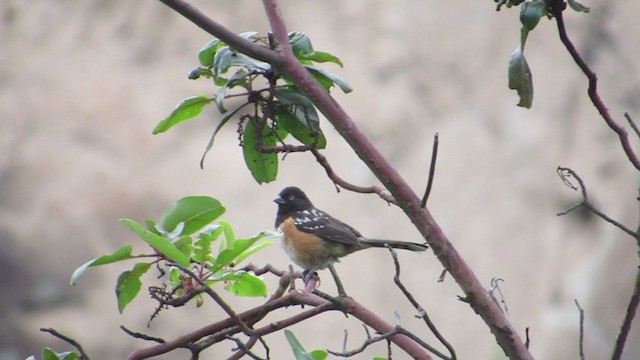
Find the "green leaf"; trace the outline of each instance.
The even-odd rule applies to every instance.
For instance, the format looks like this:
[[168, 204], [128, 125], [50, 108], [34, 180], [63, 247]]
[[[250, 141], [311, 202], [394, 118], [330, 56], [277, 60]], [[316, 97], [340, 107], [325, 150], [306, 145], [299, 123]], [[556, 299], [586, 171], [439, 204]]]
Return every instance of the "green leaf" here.
[[190, 262], [188, 257], [183, 253], [172, 243], [166, 238], [157, 235], [145, 229], [139, 224], [133, 220], [124, 218], [120, 221], [135, 232], [146, 242], [152, 247], [164, 255], [169, 259], [185, 267], [189, 266]]
[[305, 65], [305, 68], [310, 69], [312, 74], [320, 74], [328, 79], [332, 82], [339, 86], [341, 90], [345, 93], [349, 93], [353, 91], [352, 87], [343, 79], [334, 74], [329, 72], [323, 68], [317, 66], [309, 65]]
[[144, 221], [145, 228], [151, 232], [152, 232], [157, 235], [162, 235], [158, 230], [157, 225], [154, 220], [146, 219]]
[[195, 244], [193, 260], [200, 263], [209, 262], [215, 262], [216, 260], [212, 255], [211, 245], [218, 237], [223, 231], [222, 227], [217, 227], [213, 232], [209, 233], [201, 233], [198, 239]]
[[520, 9], [520, 20], [523, 25], [526, 29], [530, 31], [534, 29], [537, 25], [542, 17], [546, 15], [546, 5], [544, 0], [531, 0], [533, 1], [523, 3]]
[[230, 246], [220, 252], [217, 257], [216, 261], [215, 266], [211, 268], [211, 271], [215, 273], [220, 269], [226, 266], [231, 264], [235, 261], [237, 257], [250, 247], [257, 241], [264, 237], [263, 233], [261, 233], [254, 237], [247, 239], [238, 239], [233, 242]]
[[193, 244], [193, 240], [190, 236], [186, 236], [179, 239], [173, 242], [173, 245], [181, 252], [185, 255], [185, 256], [190, 257], [194, 247]]
[[205, 106], [214, 101], [203, 95], [188, 98], [184, 100], [179, 104], [176, 107], [168, 117], [164, 119], [154, 128], [152, 133], [156, 134], [165, 132], [174, 126], [180, 123], [193, 118], [200, 114]]
[[320, 350], [315, 350], [310, 353], [311, 356], [316, 360], [325, 360], [328, 356], [328, 351], [318, 349]]
[[590, 8], [586, 6], [582, 5], [582, 4], [575, 0], [567, 0], [568, 5], [575, 11], [578, 12], [590, 13]]
[[103, 265], [124, 260], [132, 258], [132, 246], [128, 245], [121, 248], [116, 251], [110, 255], [105, 255], [95, 259], [89, 261], [75, 270], [72, 275], [70, 282], [70, 284], [75, 286], [79, 278], [84, 272], [87, 268], [95, 266]]
[[249, 102], [246, 102], [230, 112], [227, 113], [220, 121], [216, 127], [212, 134], [205, 150], [201, 158], [200, 167], [203, 168], [204, 164], [204, 160], [207, 154], [213, 146], [214, 140], [215, 137], [222, 127], [239, 111], [245, 106], [249, 104]]
[[303, 59], [307, 56], [311, 56], [314, 52], [312, 45], [310, 40], [306, 34], [301, 32], [293, 32], [289, 34], [290, 43], [295, 57], [299, 59]]
[[248, 76], [252, 74], [243, 70], [239, 70], [220, 88], [216, 96], [216, 104], [220, 113], [225, 113], [227, 110], [224, 108], [223, 103], [226, 96], [227, 89], [232, 88], [242, 81]]
[[[47, 347], [45, 347], [42, 352], [42, 359], [45, 360], [77, 360], [79, 355], [75, 352], [68, 352], [58, 353]], [[35, 359], [33, 356], [29, 358], [31, 358]]]
[[306, 351], [298, 340], [293, 333], [289, 330], [285, 329], [284, 332], [287, 340], [294, 354], [296, 360], [315, 360], [313, 356]]
[[225, 220], [220, 220], [219, 223], [223, 230], [225, 240], [224, 241], [221, 245], [220, 250], [221, 251], [232, 247], [234, 242], [236, 241], [236, 237], [233, 228], [229, 222]]
[[251, 247], [237, 256], [234, 262], [236, 265], [240, 263], [249, 256], [266, 247], [272, 245], [272, 241], [265, 241]]
[[284, 129], [300, 142], [304, 144], [316, 144], [317, 149], [324, 149], [326, 146], [326, 139], [324, 135], [321, 131], [319, 133], [315, 133], [290, 112], [288, 107], [278, 106], [275, 110], [275, 117], [279, 127]]
[[520, 99], [518, 106], [528, 108], [532, 107], [533, 93], [532, 75], [525, 58], [520, 47], [518, 47], [511, 56], [508, 68], [508, 78], [509, 80], [508, 85], [510, 89], [516, 90]]
[[219, 48], [225, 44], [218, 39], [214, 39], [206, 44], [200, 51], [198, 56], [200, 63], [204, 66], [209, 67], [213, 66], [215, 56]]
[[309, 60], [320, 63], [330, 62], [338, 65], [343, 68], [343, 64], [340, 59], [330, 53], [318, 51], [314, 51], [313, 53], [308, 55], [303, 58], [305, 60]]
[[[245, 126], [243, 137], [243, 153], [245, 162], [255, 180], [260, 184], [270, 182], [276, 179], [278, 170], [278, 159], [276, 153], [263, 153], [256, 148], [257, 144], [257, 131], [252, 121], [248, 121]], [[269, 127], [265, 125], [262, 135], [262, 143], [265, 147], [275, 146], [277, 140]]]
[[222, 46], [216, 53], [214, 59], [213, 69], [214, 73], [214, 77], [218, 77], [219, 75], [224, 74], [228, 70], [231, 65], [232, 58], [234, 54], [233, 50], [226, 46]]
[[174, 230], [179, 223], [185, 223], [184, 228], [180, 235], [186, 236], [190, 235], [201, 229], [222, 215], [226, 210], [218, 200], [207, 196], [188, 196], [179, 200], [173, 205], [165, 210], [160, 223], [163, 228], [168, 231]]
[[375, 356], [373, 359], [374, 360], [388, 360], [388, 358], [386, 357]]
[[118, 308], [120, 313], [123, 313], [125, 308], [138, 294], [141, 288], [141, 284], [140, 277], [149, 270], [151, 265], [148, 263], [137, 263], [132, 270], [126, 271], [118, 277], [116, 288], [116, 294], [118, 301]]
[[276, 89], [274, 93], [275, 96], [281, 104], [288, 107], [290, 112], [303, 124], [312, 131], [317, 133], [319, 130], [319, 117], [315, 108], [310, 100], [304, 95], [293, 88], [288, 87], [286, 88], [281, 87]]
[[253, 297], [258, 297], [260, 296], [265, 297], [267, 294], [267, 287], [263, 280], [259, 277], [251, 273], [243, 271], [237, 271], [229, 274], [222, 277], [221, 281], [230, 281], [225, 287], [226, 290], [238, 296]]

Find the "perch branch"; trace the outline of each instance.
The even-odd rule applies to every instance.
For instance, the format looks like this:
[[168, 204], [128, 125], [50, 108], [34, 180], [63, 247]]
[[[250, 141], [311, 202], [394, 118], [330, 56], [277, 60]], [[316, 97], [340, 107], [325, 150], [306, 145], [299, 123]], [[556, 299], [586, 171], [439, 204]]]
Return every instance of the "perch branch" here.
[[577, 299], [573, 299], [578, 309], [579, 313], [579, 355], [581, 360], [585, 360], [584, 347], [584, 310], [579, 303]]

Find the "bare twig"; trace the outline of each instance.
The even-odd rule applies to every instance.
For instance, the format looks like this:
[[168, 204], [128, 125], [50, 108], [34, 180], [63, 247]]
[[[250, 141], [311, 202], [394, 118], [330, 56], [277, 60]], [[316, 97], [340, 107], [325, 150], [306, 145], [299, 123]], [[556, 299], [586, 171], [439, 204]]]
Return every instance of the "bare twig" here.
[[90, 360], [89, 356], [86, 353], [81, 345], [76, 341], [62, 334], [56, 330], [52, 328], [40, 328], [40, 331], [48, 333], [66, 342], [75, 347], [78, 351], [81, 360]]
[[[569, 168], [562, 167], [558, 167], [557, 172], [565, 184], [566, 185], [574, 190], [580, 190], [582, 194], [582, 201], [576, 205], [564, 211], [557, 214], [559, 216], [566, 215], [577, 208], [582, 207], [593, 213], [607, 222], [617, 227], [638, 241], [639, 234], [623, 225], [623, 224], [613, 219], [595, 207], [588, 199], [587, 191], [583, 181], [577, 174], [575, 171]], [[578, 187], [576, 187], [570, 180], [572, 176], [578, 183]]]
[[[254, 353], [250, 350], [251, 346], [242, 342], [241, 340], [237, 338], [232, 336], [229, 336], [226, 338], [236, 343], [238, 347], [236, 350], [237, 350], [236, 354], [234, 354], [229, 360], [234, 359], [237, 353], [239, 355], [238, 359], [245, 355], [247, 355], [253, 359], [258, 360], [265, 360]], [[254, 342], [255, 344], [255, 339]]]
[[215, 302], [226, 312], [229, 317], [235, 321], [244, 333], [248, 336], [254, 335], [254, 332], [235, 312], [218, 294], [195, 274], [187, 268], [179, 264], [172, 264], [177, 267], [182, 271], [186, 273], [194, 279]]
[[622, 147], [629, 160], [636, 169], [640, 170], [640, 161], [634, 151], [628, 137], [627, 131], [613, 119], [607, 107], [599, 95], [597, 88], [597, 75], [590, 68], [579, 53], [569, 38], [565, 26], [563, 16], [563, 12], [566, 7], [564, 0], [546, 0], [547, 4], [551, 10], [551, 14], [555, 17], [560, 39], [575, 62], [580, 68], [587, 78], [589, 82], [588, 91], [588, 95], [602, 117], [611, 130], [617, 134]]
[[429, 170], [428, 180], [424, 195], [423, 196], [420, 205], [423, 209], [425, 207], [429, 196], [431, 191], [432, 186], [435, 173], [436, 162], [438, 150], [439, 140], [439, 135], [437, 132], [434, 136], [434, 139], [432, 152], [430, 165]]
[[579, 303], [577, 299], [573, 299], [578, 309], [579, 313], [579, 355], [581, 360], [585, 360], [584, 347], [584, 310]]
[[316, 158], [316, 159], [325, 170], [328, 176], [334, 183], [338, 192], [341, 186], [343, 188], [354, 192], [363, 193], [373, 193], [378, 194], [378, 196], [389, 203], [397, 205], [396, 201], [390, 193], [384, 189], [378, 186], [373, 186], [365, 187], [352, 184], [339, 177], [333, 170], [325, 156], [320, 153], [318, 149], [314, 148], [310, 150]]
[[640, 139], [640, 129], [635, 122], [628, 113], [625, 112], [624, 117], [625, 115], [625, 117], [636, 134]]
[[132, 331], [125, 327], [125, 326], [121, 325], [120, 328], [122, 330], [128, 335], [134, 338], [141, 339], [146, 341], [150, 341], [162, 344], [166, 342], [165, 340], [160, 338], [154, 337], [144, 334], [137, 332]]
[[508, 316], [509, 314], [507, 305], [503, 295], [499, 286], [499, 282], [504, 282], [504, 280], [500, 278], [492, 278], [491, 281], [491, 287], [488, 291], [490, 295], [498, 305], [502, 307], [507, 315]]
[[374, 336], [367, 336], [367, 338], [360, 347], [352, 350], [344, 350], [341, 352], [334, 351], [327, 349], [328, 352], [335, 356], [342, 357], [351, 357], [362, 352], [370, 345], [380, 341], [385, 340], [399, 333], [397, 329], [393, 329], [392, 331], [382, 334]]
[[458, 359], [454, 349], [448, 341], [443, 337], [429, 317], [427, 313], [417, 301], [413, 295], [407, 290], [400, 280], [400, 264], [395, 250], [387, 245], [393, 259], [395, 266], [394, 282], [418, 312], [417, 317], [423, 319], [428, 327], [440, 342], [446, 347], [450, 354], [452, 360]]
[[640, 305], [640, 267], [637, 273], [633, 292], [628, 305], [625, 316], [617, 337], [612, 357], [610, 358], [613, 360], [617, 360], [621, 359], [627, 338], [630, 331], [632, 323], [639, 305]]
[[525, 345], [528, 349], [530, 345], [530, 338], [529, 331], [530, 331], [529, 327], [526, 327], [525, 330]]

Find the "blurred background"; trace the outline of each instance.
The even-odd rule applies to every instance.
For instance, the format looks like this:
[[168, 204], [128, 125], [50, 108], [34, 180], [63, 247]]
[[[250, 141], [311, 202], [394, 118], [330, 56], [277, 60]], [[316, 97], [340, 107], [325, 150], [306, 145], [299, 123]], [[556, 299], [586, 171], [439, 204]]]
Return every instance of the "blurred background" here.
[[[91, 259], [133, 242], [139, 254], [147, 250], [117, 219], [159, 219], [163, 209], [185, 195], [204, 194], [219, 198], [229, 211], [224, 215], [244, 238], [273, 227], [276, 207], [272, 200], [284, 185], [299, 185], [321, 207], [372, 237], [420, 241], [418, 233], [397, 207], [389, 207], [375, 196], [337, 191], [310, 154], [291, 154], [281, 164], [277, 182], [258, 186], [246, 170], [233, 126], [221, 131], [202, 171], [197, 163], [220, 116], [212, 106], [200, 117], [159, 136], [150, 132], [186, 96], [214, 93], [209, 80], [187, 81], [187, 72], [197, 64], [197, 52], [212, 37], [157, 1], [33, 1], [5, 0], [0, 3], [0, 282], [0, 359], [23, 359], [48, 345], [61, 352], [68, 346], [38, 330], [50, 326], [81, 342], [94, 359], [121, 359], [134, 349], [152, 345], [123, 334], [118, 325], [170, 340], [225, 316], [212, 304], [165, 311], [146, 328], [154, 304], [143, 294], [119, 316], [113, 289], [118, 274], [133, 265], [121, 263], [88, 271], [74, 288], [67, 283], [74, 269]], [[561, 217], [555, 215], [580, 201], [580, 194], [565, 187], [555, 172], [558, 166], [570, 166], [584, 179], [594, 205], [632, 229], [638, 227], [638, 174], [627, 161], [614, 134], [605, 125], [586, 96], [587, 83], [558, 40], [554, 22], [543, 19], [528, 39], [526, 55], [534, 77], [535, 95], [531, 111], [516, 107], [517, 94], [507, 88], [507, 61], [520, 40], [518, 9], [496, 10], [493, 1], [303, 1], [283, 0], [280, 4], [289, 29], [307, 32], [316, 49], [336, 54], [346, 66], [325, 65], [352, 85], [354, 92], [346, 95], [334, 90], [333, 94], [419, 194], [424, 190], [434, 132], [441, 135], [437, 171], [429, 207], [446, 234], [488, 288], [492, 278], [499, 278], [511, 321], [522, 336], [529, 327], [532, 353], [539, 359], [578, 359], [579, 314], [574, 299], [585, 309], [585, 348], [588, 358], [606, 358], [610, 353], [630, 295], [638, 264], [637, 248], [632, 238], [590, 214], [577, 212]], [[639, 120], [640, 63], [639, 1], [626, 0], [611, 2], [590, 1], [591, 14], [565, 13], [568, 31], [575, 44], [599, 76], [600, 93], [617, 121], [624, 124], [624, 111]], [[442, 267], [432, 254], [402, 254], [402, 278], [462, 359], [500, 359], [504, 356], [481, 319], [456, 296], [463, 295], [451, 277], [437, 284]], [[350, 255], [337, 268], [348, 292], [392, 323], [396, 321], [436, 345], [392, 281], [393, 264], [387, 252], [373, 250]], [[307, 349], [326, 348], [340, 351], [345, 330], [349, 332], [348, 348], [358, 348], [366, 335], [356, 320], [332, 313], [292, 328]], [[236, 32], [257, 31], [264, 35], [269, 29], [260, 2], [246, 0], [200, 1], [192, 3]], [[329, 146], [325, 153], [339, 176], [360, 186], [378, 183], [325, 120]], [[252, 262], [286, 268], [290, 263], [277, 243], [254, 257]], [[293, 358], [282, 333], [267, 337], [274, 358]], [[636, 320], [623, 358], [640, 359], [640, 324]], [[239, 311], [257, 305], [263, 299], [240, 299], [223, 294]], [[221, 344], [206, 353], [209, 359], [226, 359], [233, 344]], [[355, 359], [385, 354], [386, 347], [379, 343]], [[321, 272], [323, 291], [335, 291], [328, 272]], [[187, 358], [189, 354], [177, 352], [163, 358]], [[281, 311], [271, 321], [288, 316]]]

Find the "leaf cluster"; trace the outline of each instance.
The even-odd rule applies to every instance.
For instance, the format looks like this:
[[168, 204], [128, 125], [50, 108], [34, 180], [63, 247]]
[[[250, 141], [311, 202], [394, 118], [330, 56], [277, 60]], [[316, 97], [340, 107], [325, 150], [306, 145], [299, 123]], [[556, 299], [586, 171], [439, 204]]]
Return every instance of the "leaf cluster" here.
[[[511, 55], [508, 66], [508, 84], [509, 88], [517, 91], [520, 100], [517, 106], [528, 108], [532, 107], [533, 95], [533, 83], [531, 71], [524, 55], [525, 45], [529, 34], [538, 24], [543, 17], [552, 18], [552, 13], [549, 8], [549, 0], [494, 0], [498, 3], [497, 8], [498, 11], [504, 5], [509, 8], [513, 6], [520, 5], [520, 21], [522, 25], [520, 33], [520, 44]], [[568, 0], [568, 4], [574, 11], [587, 13], [591, 10], [575, 0]]]
[[[164, 119], [153, 129], [154, 134], [163, 133], [180, 123], [198, 116], [206, 106], [215, 103], [218, 111], [222, 116], [213, 130], [208, 144], [201, 159], [201, 168], [208, 152], [212, 147], [217, 134], [232, 119], [238, 119], [237, 127], [246, 165], [254, 178], [259, 183], [274, 181], [278, 172], [278, 152], [290, 152], [293, 148], [285, 142], [290, 134], [297, 143], [307, 146], [303, 150], [311, 148], [323, 149], [326, 145], [326, 139], [321, 129], [318, 112], [310, 100], [290, 81], [269, 64], [252, 58], [237, 51], [218, 39], [213, 39], [200, 50], [198, 57], [200, 64], [189, 72], [189, 79], [210, 79], [217, 88], [217, 92], [211, 97], [204, 95], [193, 96], [184, 100]], [[332, 63], [342, 66], [341, 60], [331, 54], [315, 50], [308, 36], [300, 32], [291, 32], [289, 39], [294, 55], [327, 91], [336, 86], [346, 93], [353, 90], [343, 79], [317, 65], [319, 63]], [[239, 35], [253, 42], [274, 48], [273, 41], [270, 37], [261, 37], [255, 32], [247, 32]]]
[[[116, 282], [116, 291], [118, 310], [122, 313], [127, 305], [137, 296], [142, 286], [141, 277], [155, 264], [166, 264], [168, 268], [168, 275], [164, 285], [170, 290], [164, 293], [173, 298], [195, 293], [198, 306], [202, 304], [202, 286], [213, 286], [222, 282], [226, 290], [238, 296], [266, 296], [267, 288], [262, 279], [250, 272], [234, 269], [236, 265], [263, 248], [270, 245], [270, 241], [257, 242], [270, 235], [270, 232], [264, 231], [255, 236], [245, 239], [237, 238], [231, 225], [226, 221], [218, 219], [225, 211], [224, 206], [216, 199], [205, 196], [189, 196], [179, 200], [165, 211], [158, 223], [145, 219], [144, 226], [133, 220], [125, 218], [120, 221], [153, 249], [152, 254], [133, 255], [133, 245], [127, 245], [108, 255], [101, 256], [86, 263], [77, 269], [71, 277], [71, 284], [75, 285], [82, 274], [89, 268], [131, 259], [143, 259], [148, 260], [136, 263], [131, 269], [121, 273]], [[198, 277], [194, 279], [182, 269], [186, 269]], [[218, 241], [218, 247], [213, 246]], [[163, 269], [161, 275], [166, 275]]]

